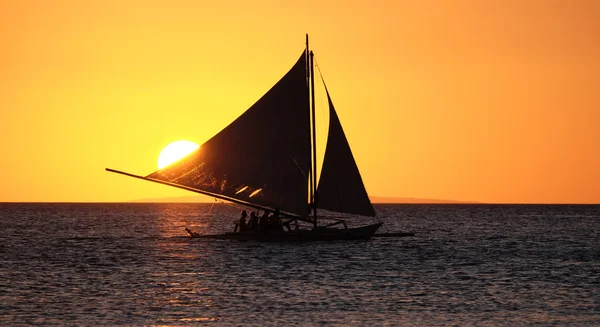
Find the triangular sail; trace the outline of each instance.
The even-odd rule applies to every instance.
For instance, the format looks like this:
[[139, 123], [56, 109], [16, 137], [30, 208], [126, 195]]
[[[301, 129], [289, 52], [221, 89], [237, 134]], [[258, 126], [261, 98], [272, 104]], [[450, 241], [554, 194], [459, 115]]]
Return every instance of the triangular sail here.
[[309, 210], [307, 205], [308, 177], [310, 166], [310, 143], [308, 89], [306, 78], [306, 54], [304, 53], [288, 73], [259, 100], [243, 114], [224, 129], [209, 140], [193, 153], [180, 161], [146, 176], [148, 177], [222, 195], [271, 208], [278, 208], [282, 211], [305, 216]]
[[356, 163], [329, 94], [326, 89], [329, 105], [330, 118], [329, 125], [329, 131], [323, 164], [317, 191], [317, 203], [318, 207], [328, 210], [345, 213], [369, 216], [375, 216], [375, 211], [369, 199]]

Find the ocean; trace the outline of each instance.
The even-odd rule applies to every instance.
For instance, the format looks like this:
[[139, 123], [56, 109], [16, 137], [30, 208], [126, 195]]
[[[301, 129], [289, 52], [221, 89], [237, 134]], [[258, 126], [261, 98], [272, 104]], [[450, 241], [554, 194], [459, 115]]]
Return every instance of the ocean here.
[[224, 204], [61, 204], [0, 203], [0, 326], [52, 325], [68, 326], [427, 326], [600, 326], [600, 205], [375, 205], [385, 232], [414, 231], [415, 237], [373, 239], [368, 241], [347, 241], [277, 244], [187, 238], [184, 227], [206, 234], [232, 230], [241, 209]]

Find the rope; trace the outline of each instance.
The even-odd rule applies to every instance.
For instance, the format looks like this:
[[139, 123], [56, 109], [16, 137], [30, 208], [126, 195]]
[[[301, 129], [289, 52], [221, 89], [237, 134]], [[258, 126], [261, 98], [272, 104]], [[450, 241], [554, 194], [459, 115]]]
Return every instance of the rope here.
[[[321, 111], [322, 117], [324, 117], [326, 113], [325, 112], [325, 107], [327, 106], [328, 108], [328, 100], [326, 105], [324, 105], [325, 97], [322, 95], [321, 94], [320, 101], [321, 107]], [[314, 56], [313, 59], [315, 63], [315, 67], [317, 68], [318, 72], [327, 93], [327, 88], [325, 82], [324, 83], [324, 78], [320, 69], [320, 67], [317, 62], [315, 58]]]

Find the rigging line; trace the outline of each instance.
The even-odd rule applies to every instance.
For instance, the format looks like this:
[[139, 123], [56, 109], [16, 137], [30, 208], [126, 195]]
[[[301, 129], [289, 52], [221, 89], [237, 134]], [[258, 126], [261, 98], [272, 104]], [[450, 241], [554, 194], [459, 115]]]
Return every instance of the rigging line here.
[[[231, 204], [231, 202], [227, 202], [217, 198], [213, 198], [214, 200], [214, 201], [211, 207], [211, 215], [212, 213], [212, 206], [213, 208], [215, 204]], [[217, 206], [216, 214], [215, 212], [213, 215], [217, 216], [221, 214], [222, 208], [221, 206]]]
[[[324, 158], [327, 146], [329, 130], [329, 125], [328, 119], [330, 119], [329, 114], [329, 108], [328, 104], [326, 86], [325, 89], [325, 93], [320, 87], [316, 92], [319, 96], [319, 103], [321, 119], [324, 122], [320, 128], [322, 136], [324, 134], [325, 141], [324, 143], [325, 147], [320, 147], [323, 149], [317, 157], [317, 167], [323, 168]], [[323, 82], [323, 77], [320, 71], [320, 69], [315, 56], [313, 56], [314, 65], [316, 66]], [[316, 184], [314, 187], [316, 192], [318, 189], [318, 187], [321, 175], [318, 175], [315, 182]], [[325, 124], [326, 120], [328, 123]]]
[[210, 215], [212, 214], [212, 211], [214, 207], [215, 203], [218, 200], [215, 198], [213, 199], [216, 200], [212, 202], [210, 207], [209, 208], [207, 215], [211, 216]]
[[[325, 110], [325, 106], [323, 103], [325, 100], [325, 96], [324, 98], [322, 94], [320, 98], [321, 104], [321, 111], [322, 117], [324, 117], [326, 113]], [[320, 68], [317, 62], [316, 63], [316, 59], [314, 59], [314, 65], [316, 66], [324, 86], [325, 86], [325, 89], [327, 89], [325, 84], [323, 76], [320, 70]]]
[[320, 69], [320, 67], [316, 61], [316, 58], [315, 61], [315, 68], [316, 66], [319, 73], [319, 77], [320, 76], [322, 81], [326, 88], [326, 86], [322, 73]]
[[289, 154], [296, 166], [302, 174], [304, 177], [305, 178], [306, 178], [306, 174], [305, 173], [297, 162], [293, 155], [291, 153]]
[[[247, 208], [243, 206], [235, 203], [225, 201], [218, 199], [214, 199], [216, 200], [221, 204], [224, 206], [225, 206], [236, 209], [236, 210], [240, 210], [240, 209], [244, 210]], [[219, 211], [216, 214], [217, 217], [222, 214], [221, 213], [222, 209], [220, 205], [219, 207]], [[255, 209], [259, 211], [263, 209]], [[228, 216], [227, 214], [224, 215]]]

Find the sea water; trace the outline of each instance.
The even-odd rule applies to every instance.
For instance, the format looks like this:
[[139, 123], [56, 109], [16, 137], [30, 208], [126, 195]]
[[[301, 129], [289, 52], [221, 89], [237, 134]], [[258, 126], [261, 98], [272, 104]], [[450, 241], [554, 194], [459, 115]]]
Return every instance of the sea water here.
[[184, 227], [206, 234], [232, 230], [241, 209], [224, 204], [0, 204], [0, 325], [171, 326], [205, 325], [220, 326], [482, 326], [550, 325], [581, 326], [600, 325], [600, 206], [570, 205], [375, 205], [384, 225], [382, 232], [415, 231], [417, 236], [400, 238], [377, 238], [367, 241], [347, 241], [277, 244], [187, 238]]

